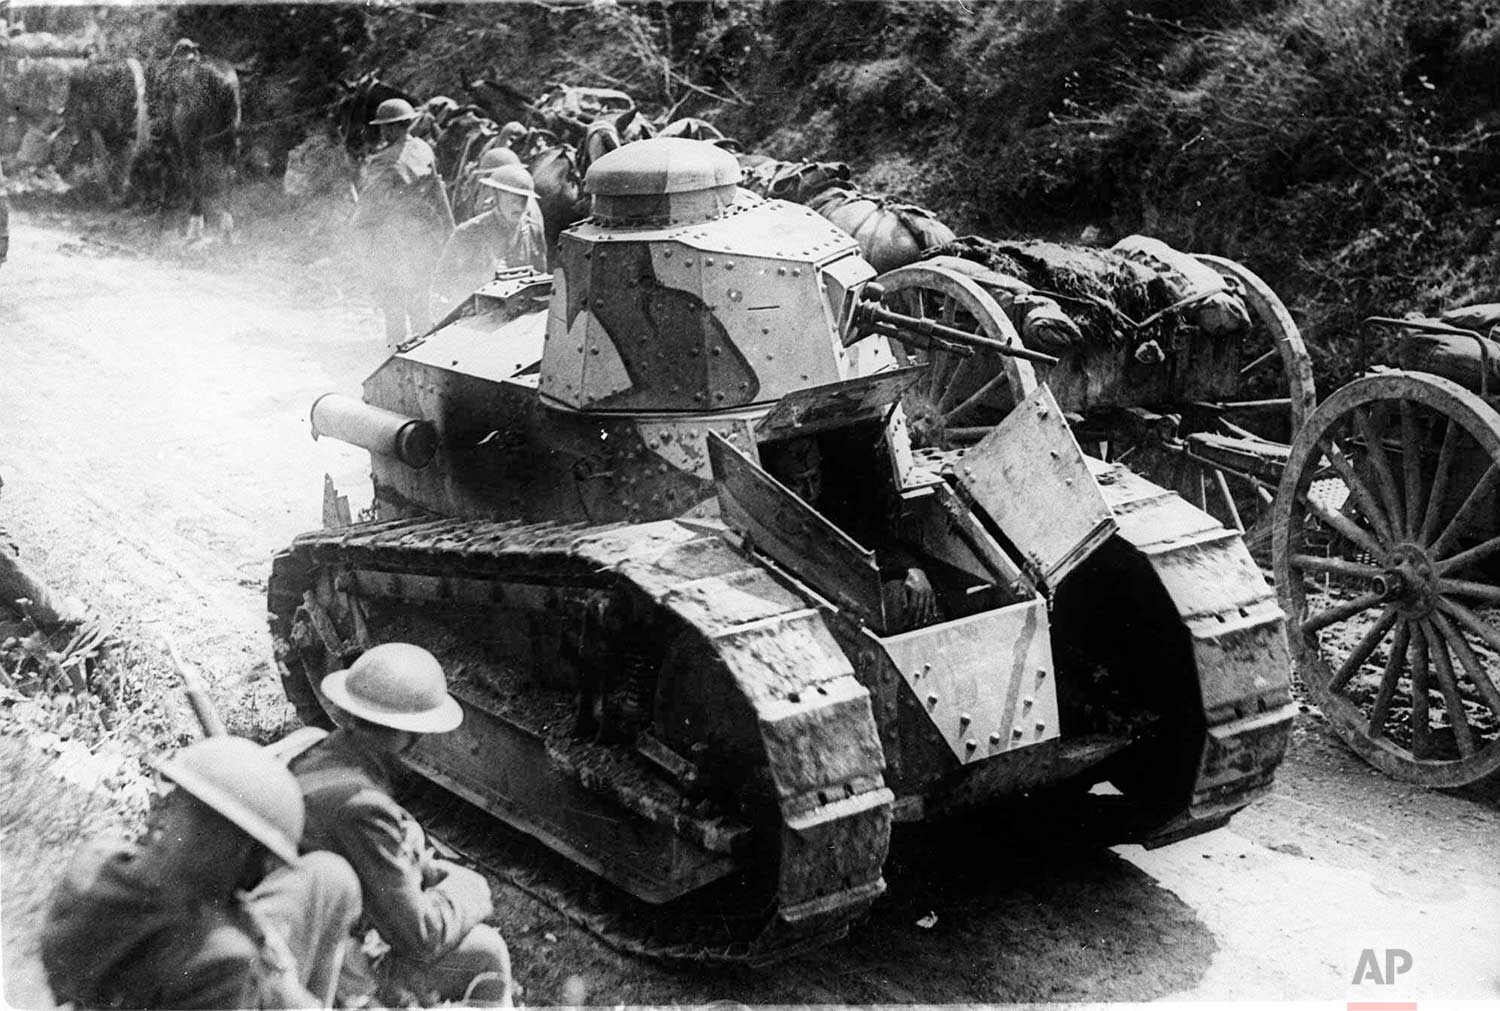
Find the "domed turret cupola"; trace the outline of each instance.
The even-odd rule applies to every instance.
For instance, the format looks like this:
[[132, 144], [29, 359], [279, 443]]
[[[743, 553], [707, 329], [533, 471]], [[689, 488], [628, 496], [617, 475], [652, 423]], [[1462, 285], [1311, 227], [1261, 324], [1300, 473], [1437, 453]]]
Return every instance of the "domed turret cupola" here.
[[603, 156], [589, 168], [584, 189], [592, 196], [591, 214], [600, 225], [620, 227], [656, 227], [697, 223], [719, 219], [735, 201], [737, 186], [743, 176], [736, 157], [709, 143], [678, 138], [666, 138], [628, 144]]
[[588, 171], [584, 187], [592, 197], [593, 215], [561, 234], [539, 384], [540, 397], [554, 407], [590, 412], [711, 413], [759, 409], [796, 390], [849, 378], [867, 364], [842, 347], [839, 328], [859, 289], [875, 272], [858, 254], [855, 240], [806, 207], [760, 198], [737, 186], [742, 174], [734, 156], [710, 144], [676, 137], [632, 142], [600, 158]]

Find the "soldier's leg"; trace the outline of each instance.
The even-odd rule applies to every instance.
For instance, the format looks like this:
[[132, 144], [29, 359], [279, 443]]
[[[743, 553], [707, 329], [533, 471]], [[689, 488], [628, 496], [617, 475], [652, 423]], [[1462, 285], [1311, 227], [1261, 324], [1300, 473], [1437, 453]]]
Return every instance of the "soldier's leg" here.
[[[424, 961], [390, 952], [381, 963], [378, 971], [383, 983], [393, 983], [422, 997], [434, 995], [440, 1000], [458, 1000], [466, 997], [465, 1006], [512, 1007], [511, 967], [507, 946], [497, 929], [482, 923], [470, 931], [455, 949], [439, 959]], [[470, 984], [476, 984], [475, 991], [469, 994]]]
[[295, 865], [283, 866], [269, 875], [246, 897], [257, 918], [279, 932], [297, 962], [299, 977], [308, 990], [330, 1004], [350, 932], [362, 909], [360, 882], [347, 861], [337, 854], [319, 851], [302, 856]]

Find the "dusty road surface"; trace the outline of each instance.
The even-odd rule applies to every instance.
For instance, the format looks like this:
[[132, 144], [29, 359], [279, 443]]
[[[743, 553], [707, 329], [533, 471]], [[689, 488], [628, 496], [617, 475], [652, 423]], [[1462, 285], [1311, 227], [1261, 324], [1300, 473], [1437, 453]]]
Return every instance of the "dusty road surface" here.
[[[1229, 827], [1163, 850], [1074, 850], [1060, 844], [1016, 844], [1003, 832], [898, 832], [886, 871], [891, 892], [845, 942], [775, 967], [726, 971], [672, 968], [621, 955], [508, 884], [499, 884], [500, 926], [509, 935], [528, 1004], [556, 1003], [567, 975], [579, 976], [589, 1003], [952, 1003], [1028, 1001], [1500, 999], [1500, 807], [1495, 798], [1429, 792], [1391, 782], [1351, 758], [1311, 715], [1302, 719], [1274, 795], [1238, 816]], [[0, 511], [15, 539], [53, 580], [106, 612], [166, 625], [213, 676], [234, 727], [269, 735], [289, 717], [275, 690], [264, 623], [264, 586], [271, 552], [319, 521], [323, 474], [330, 472], [357, 507], [368, 500], [363, 453], [309, 438], [305, 414], [317, 393], [353, 392], [381, 357], [379, 328], [364, 306], [323, 285], [319, 272], [236, 266], [233, 257], [213, 256], [210, 265], [132, 253], [74, 221], [19, 213], [9, 262], [0, 272]], [[47, 1002], [24, 938], [7, 938], [6, 997], [17, 1007]], [[1411, 965], [1390, 985], [1351, 983], [1366, 948], [1384, 971], [1386, 951], [1400, 948]], [[523, 869], [532, 852], [518, 840], [510, 851]]]

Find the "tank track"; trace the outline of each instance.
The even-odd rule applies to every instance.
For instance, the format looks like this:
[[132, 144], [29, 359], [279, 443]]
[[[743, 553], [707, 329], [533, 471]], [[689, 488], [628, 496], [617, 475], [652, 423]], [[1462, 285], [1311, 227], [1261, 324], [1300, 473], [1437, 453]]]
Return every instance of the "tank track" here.
[[1204, 732], [1185, 807], [1165, 822], [1151, 827], [1137, 840], [1151, 848], [1222, 826], [1234, 813], [1268, 792], [1289, 741], [1295, 708], [1290, 695], [1290, 660], [1283, 615], [1275, 596], [1240, 535], [1171, 492], [1117, 464], [1106, 464], [1089, 458], [1088, 463], [1118, 524], [1117, 537], [1129, 545], [1157, 576], [1186, 632], [1201, 702]]
[[[376, 586], [384, 597], [434, 601], [534, 601], [538, 612], [554, 605], [558, 594], [617, 593], [625, 587], [668, 612], [727, 668], [741, 698], [750, 706], [769, 772], [769, 798], [759, 823], [737, 826], [735, 810], [703, 817], [700, 802], [649, 770], [619, 771], [635, 759], [622, 748], [578, 741], [561, 723], [531, 722], [545, 744], [545, 769], [531, 771], [566, 781], [568, 789], [594, 794], [668, 841], [677, 836], [738, 858], [741, 845], [758, 838], [761, 878], [770, 877], [772, 897], [760, 923], [726, 943], [685, 948], [714, 953], [711, 960], [763, 962], [838, 939], [881, 893], [893, 798], [882, 777], [883, 758], [868, 696], [814, 605], [741, 553], [716, 531], [677, 522], [599, 526], [440, 519], [377, 522], [303, 534], [274, 562], [269, 594], [273, 640], [290, 696], [309, 717], [310, 681], [323, 673], [303, 669], [308, 642], [319, 642], [334, 667], [393, 632], [344, 621], [345, 632], [327, 617]], [[526, 832], [551, 843], [561, 836], [522, 817], [471, 768], [455, 770], [419, 760], [417, 770]], [[456, 683], [471, 726], [507, 719], [506, 701]]]
[[[1090, 835], [1113, 842], [1135, 842], [1153, 848], [1217, 828], [1236, 812], [1268, 792], [1288, 744], [1295, 710], [1290, 688], [1290, 657], [1283, 614], [1274, 592], [1240, 536], [1182, 498], [1121, 465], [1084, 457], [1119, 527], [1113, 538], [1146, 565], [1160, 583], [1174, 612], [1172, 623], [1187, 635], [1186, 657], [1199, 697], [1202, 739], [1189, 755], [1172, 755], [1170, 760], [1191, 766], [1185, 788], [1172, 794], [1169, 808], [1141, 811], [1133, 804], [1123, 811], [1106, 803], [1067, 813]], [[917, 466], [936, 475], [956, 468], [965, 450], [926, 448], [917, 452]]]

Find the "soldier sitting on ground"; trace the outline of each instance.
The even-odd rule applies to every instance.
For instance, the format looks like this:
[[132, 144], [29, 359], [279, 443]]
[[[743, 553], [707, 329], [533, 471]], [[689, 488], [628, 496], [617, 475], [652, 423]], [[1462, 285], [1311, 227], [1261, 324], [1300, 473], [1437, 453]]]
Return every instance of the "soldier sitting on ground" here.
[[[157, 767], [177, 787], [155, 804], [143, 843], [94, 840], [81, 846], [51, 900], [42, 933], [42, 960], [55, 998], [79, 1008], [300, 1008], [329, 1006], [349, 932], [360, 911], [359, 885], [347, 862], [330, 852], [298, 857], [305, 810], [294, 778], [278, 760], [246, 739], [216, 736], [191, 745]], [[268, 874], [268, 857], [283, 864]]]
[[480, 185], [495, 194], [495, 204], [491, 208], [460, 225], [446, 243], [432, 277], [432, 299], [445, 311], [493, 278], [499, 270], [528, 266], [539, 272], [547, 272], [546, 242], [542, 218], [530, 174], [518, 165], [505, 165], [494, 170], [480, 180]]
[[[348, 858], [363, 886], [366, 920], [390, 947], [373, 969], [377, 998], [387, 1006], [403, 1006], [413, 998], [421, 1001], [462, 999], [465, 1006], [511, 1006], [509, 952], [499, 932], [482, 922], [494, 912], [490, 887], [482, 874], [435, 856], [418, 821], [392, 798], [392, 779], [401, 755], [416, 743], [419, 734], [451, 732], [462, 720], [462, 709], [447, 692], [443, 669], [429, 652], [411, 644], [389, 643], [370, 648], [348, 669], [332, 673], [321, 682], [321, 692], [336, 708], [340, 728], [291, 762], [305, 798], [309, 817], [303, 847], [330, 850]], [[368, 993], [340, 993], [345, 1001], [359, 1001]], [[350, 972], [342, 989], [350, 989], [360, 973]]]

